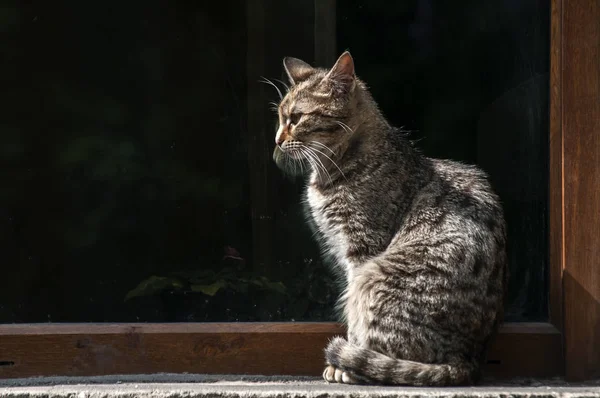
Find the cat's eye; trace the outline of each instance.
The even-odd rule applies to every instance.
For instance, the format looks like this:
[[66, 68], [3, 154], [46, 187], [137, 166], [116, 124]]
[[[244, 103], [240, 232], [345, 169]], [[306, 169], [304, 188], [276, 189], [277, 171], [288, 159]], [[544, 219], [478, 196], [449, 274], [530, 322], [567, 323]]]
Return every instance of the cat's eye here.
[[291, 124], [296, 125], [298, 124], [301, 118], [302, 114], [300, 113], [292, 113], [294, 114], [290, 114], [289, 119]]

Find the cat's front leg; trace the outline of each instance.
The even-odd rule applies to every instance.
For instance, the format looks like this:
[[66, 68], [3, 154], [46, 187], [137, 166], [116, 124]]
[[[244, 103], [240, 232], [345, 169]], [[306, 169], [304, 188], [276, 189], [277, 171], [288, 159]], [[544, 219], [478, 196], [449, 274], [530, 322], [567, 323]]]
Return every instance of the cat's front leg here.
[[[348, 286], [342, 298], [347, 325], [347, 341], [341, 337], [337, 337], [331, 340], [327, 347], [326, 351], [335, 346], [345, 345], [349, 343], [355, 347], [359, 347], [368, 348], [367, 339], [369, 332], [369, 320], [371, 317], [368, 298], [373, 279], [368, 267], [362, 266], [359, 272], [348, 272]], [[366, 381], [365, 379], [350, 371], [345, 371], [328, 363], [323, 373], [323, 378], [328, 382], [334, 382], [348, 384], [358, 384]], [[355, 271], [354, 266], [350, 270]]]

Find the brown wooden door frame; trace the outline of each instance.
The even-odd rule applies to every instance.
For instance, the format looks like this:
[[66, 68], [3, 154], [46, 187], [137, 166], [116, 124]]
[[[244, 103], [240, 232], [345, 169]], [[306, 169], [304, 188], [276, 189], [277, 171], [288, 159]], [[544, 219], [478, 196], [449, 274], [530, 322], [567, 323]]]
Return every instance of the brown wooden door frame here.
[[[549, 297], [550, 319], [549, 323], [511, 323], [504, 325], [488, 354], [487, 374], [506, 377], [515, 376], [549, 377], [566, 374], [569, 379], [600, 377], [600, 76], [600, 0], [582, 0], [578, 1], [552, 0], [551, 26], [550, 181], [549, 191], [550, 199], [550, 292]], [[0, 325], [0, 378], [45, 375], [91, 375], [164, 372], [313, 375], [320, 374], [323, 361], [322, 350], [329, 338], [344, 331], [340, 325], [333, 323], [184, 323], [180, 324], [48, 324]]]
[[565, 349], [565, 370], [567, 378], [575, 380], [600, 378], [600, 0], [585, 0], [579, 1], [555, 0], [560, 18], [556, 23], [556, 30], [560, 32], [560, 43], [556, 43], [555, 67], [557, 76], [553, 88], [560, 100], [554, 109], [555, 123], [552, 137], [561, 141], [562, 187], [562, 256], [563, 326]]

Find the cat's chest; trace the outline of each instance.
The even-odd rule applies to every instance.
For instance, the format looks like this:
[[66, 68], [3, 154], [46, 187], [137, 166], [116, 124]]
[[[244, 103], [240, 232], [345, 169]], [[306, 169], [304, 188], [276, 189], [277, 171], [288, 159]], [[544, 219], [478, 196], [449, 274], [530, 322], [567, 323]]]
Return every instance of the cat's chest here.
[[307, 201], [310, 214], [317, 228], [327, 254], [332, 255], [339, 265], [348, 270], [354, 265], [354, 260], [349, 254], [351, 250], [357, 243], [357, 236], [353, 234], [349, 233], [349, 226], [352, 222], [352, 218], [356, 216], [358, 211], [356, 204], [347, 193], [340, 191], [325, 195], [321, 191], [311, 185], [307, 191]]

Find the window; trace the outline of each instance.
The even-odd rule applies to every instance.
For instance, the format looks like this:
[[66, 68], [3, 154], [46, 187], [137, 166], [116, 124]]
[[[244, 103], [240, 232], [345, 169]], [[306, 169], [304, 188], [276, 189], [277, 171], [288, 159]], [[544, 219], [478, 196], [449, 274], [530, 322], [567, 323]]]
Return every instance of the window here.
[[[358, 70], [391, 123], [409, 130], [424, 154], [479, 164], [487, 171], [504, 204], [509, 230], [511, 279], [506, 324], [488, 355], [491, 375], [555, 376], [589, 377], [597, 367], [599, 316], [598, 245], [595, 241], [597, 201], [581, 193], [598, 185], [597, 117], [598, 82], [587, 71], [598, 65], [600, 33], [583, 23], [600, 12], [583, 13], [559, 1], [468, 1], [459, 5], [433, 0], [402, 2], [331, 0], [291, 2], [238, 0], [176, 4], [156, 0], [142, 3], [32, 2], [3, 7], [5, 99], [6, 117], [0, 121], [3, 191], [0, 195], [0, 239], [5, 265], [0, 283], [0, 377], [52, 374], [92, 374], [170, 371], [183, 372], [319, 374], [325, 340], [342, 330], [331, 311], [337, 295], [336, 283], [304, 221], [300, 203], [302, 180], [285, 178], [271, 160], [276, 122], [268, 102], [277, 100], [276, 88], [260, 82], [266, 78], [283, 90], [282, 56], [292, 55], [318, 66], [331, 66], [343, 49], [351, 50]], [[302, 361], [286, 360], [302, 351]], [[585, 341], [581, 349], [571, 342]]]

